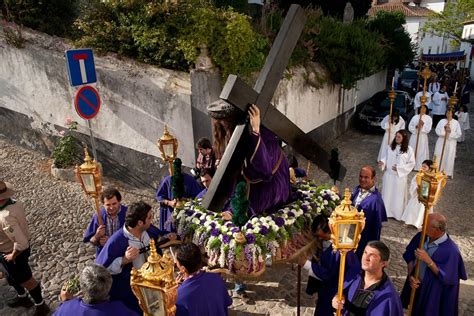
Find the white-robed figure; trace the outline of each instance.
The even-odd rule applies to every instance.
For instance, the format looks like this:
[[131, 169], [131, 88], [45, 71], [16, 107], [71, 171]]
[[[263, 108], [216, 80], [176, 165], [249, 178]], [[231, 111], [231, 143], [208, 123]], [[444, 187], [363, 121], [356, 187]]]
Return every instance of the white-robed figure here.
[[464, 142], [466, 130], [470, 129], [469, 115], [467, 109], [468, 108], [464, 105], [460, 105], [459, 110], [455, 114], [457, 117], [458, 122], [460, 125], [462, 134], [458, 141], [460, 143]]
[[400, 130], [405, 129], [405, 122], [403, 118], [399, 116], [399, 111], [395, 109], [392, 112], [392, 123], [390, 129], [390, 139], [389, 137], [389, 115], [385, 116], [381, 123], [381, 128], [385, 130], [385, 133], [381, 145], [377, 159], [377, 161], [380, 161], [382, 157], [387, 150], [387, 149], [392, 142], [395, 137], [396, 132]]
[[[461, 128], [457, 120], [454, 119], [452, 111], [448, 110], [446, 113], [446, 118], [442, 119], [437, 125], [435, 130], [437, 135], [438, 135], [438, 139], [436, 143], [434, 155], [436, 156], [436, 160], [439, 161], [439, 171], [445, 171], [447, 176], [452, 178], [453, 176], [454, 165], [456, 153], [456, 147], [458, 138], [460, 138], [462, 133]], [[444, 147], [444, 153], [443, 150], [443, 144], [445, 144]]]
[[415, 165], [414, 170], [418, 171], [421, 167], [423, 161], [430, 158], [428, 136], [432, 128], [432, 118], [426, 114], [426, 105], [419, 108], [418, 114], [413, 117], [410, 121], [408, 128], [412, 135], [410, 136], [409, 146], [414, 150], [416, 162]]
[[382, 196], [386, 209], [387, 217], [392, 217], [400, 221], [408, 199], [407, 184], [407, 179], [408, 175], [413, 169], [415, 165], [414, 151], [408, 144], [408, 132], [405, 130], [401, 130], [396, 133], [395, 138], [392, 143], [379, 163], [380, 168], [384, 171], [382, 182]]
[[[409, 200], [407, 205], [403, 213], [401, 220], [407, 224], [412, 225], [419, 229], [421, 228], [423, 223], [424, 217], [424, 212], [425, 208], [424, 204], [419, 202], [418, 197], [418, 188], [415, 175], [412, 179], [409, 189]], [[433, 162], [430, 160], [426, 160], [422, 162], [421, 169], [422, 171], [427, 172], [431, 170]], [[429, 213], [433, 212], [433, 208], [430, 208]]]

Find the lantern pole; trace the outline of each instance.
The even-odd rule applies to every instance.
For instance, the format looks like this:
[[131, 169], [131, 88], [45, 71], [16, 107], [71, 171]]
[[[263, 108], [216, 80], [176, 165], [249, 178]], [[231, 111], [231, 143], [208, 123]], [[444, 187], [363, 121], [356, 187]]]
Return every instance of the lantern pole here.
[[389, 146], [391, 142], [391, 135], [392, 119], [393, 105], [396, 95], [396, 94], [394, 90], [393, 81], [392, 82], [392, 88], [390, 92], [388, 94], [390, 102], [389, 122], [388, 136], [387, 141]]
[[[426, 173], [421, 170], [416, 176], [417, 177], [418, 191], [419, 200], [424, 206], [424, 215], [423, 224], [420, 241], [418, 249], [423, 251], [426, 237], [426, 233], [428, 224], [429, 209], [436, 204], [439, 199], [441, 195], [441, 191], [446, 183], [446, 176], [444, 173], [438, 172], [438, 167], [436, 161], [436, 156], [434, 156], [433, 163], [432, 171]], [[421, 197], [421, 186], [422, 178], [428, 176], [430, 180], [429, 192], [427, 197]], [[412, 315], [416, 291], [416, 288], [412, 288], [411, 292], [408, 312], [408, 316]], [[420, 260], [416, 259], [414, 278], [419, 279]]]
[[[423, 94], [420, 98], [421, 107], [426, 106], [427, 99], [426, 94], [427, 79], [431, 77], [431, 72], [428, 66], [426, 66], [421, 73], [421, 75], [424, 81], [423, 86]], [[419, 141], [420, 132], [421, 128], [417, 128], [417, 134], [415, 150], [415, 160], [417, 156], [417, 152]], [[420, 113], [418, 125], [422, 119], [422, 111], [420, 107]]]
[[[338, 291], [337, 296], [338, 294], [338, 300], [341, 301], [343, 297], [343, 286], [345, 270], [345, 264], [347, 251], [341, 249], [340, 252], [340, 265], [339, 272], [338, 287]], [[338, 307], [336, 314], [336, 316], [341, 316], [342, 309]]]
[[[456, 90], [457, 89], [455, 89], [452, 96], [450, 97], [448, 102], [449, 106], [449, 110], [451, 113], [451, 115], [448, 119], [447, 125], [449, 126], [450, 123], [454, 114], [454, 110], [456, 103], [457, 105], [458, 100], [456, 96]], [[439, 168], [441, 169], [444, 156], [445, 148], [448, 136], [449, 136], [449, 133], [445, 131], [442, 150], [439, 164]], [[456, 88], [457, 88], [457, 82], [456, 84]]]

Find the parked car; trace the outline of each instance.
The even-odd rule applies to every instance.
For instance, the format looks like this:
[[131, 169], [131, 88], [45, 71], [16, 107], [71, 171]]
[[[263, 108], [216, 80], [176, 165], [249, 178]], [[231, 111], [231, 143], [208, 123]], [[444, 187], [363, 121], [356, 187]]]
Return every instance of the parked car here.
[[[384, 117], [389, 114], [390, 108], [390, 102], [388, 95], [389, 90], [387, 90], [378, 92], [360, 105], [355, 117], [355, 123], [357, 128], [366, 131], [383, 131], [380, 125]], [[413, 105], [413, 101], [409, 94], [405, 91], [395, 90], [396, 96], [393, 106], [393, 109], [397, 109], [400, 113], [407, 125], [414, 114]]]
[[400, 75], [399, 79], [398, 80], [398, 89], [401, 90], [406, 91], [410, 93], [410, 95], [413, 95], [413, 91], [416, 93], [417, 90], [418, 74], [417, 70], [408, 68], [405, 68]]

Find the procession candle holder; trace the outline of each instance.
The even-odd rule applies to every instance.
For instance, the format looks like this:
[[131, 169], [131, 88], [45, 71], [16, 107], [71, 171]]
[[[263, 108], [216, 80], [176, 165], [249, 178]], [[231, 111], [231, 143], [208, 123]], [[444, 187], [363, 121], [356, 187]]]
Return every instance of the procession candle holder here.
[[173, 162], [177, 155], [178, 143], [177, 139], [172, 135], [169, 132], [165, 124], [163, 134], [157, 142], [157, 145], [164, 161], [168, 162], [169, 166], [169, 171], [170, 175], [173, 175]]
[[[363, 211], [359, 211], [351, 204], [351, 195], [349, 189], [347, 187], [344, 193], [344, 199], [341, 203], [332, 213], [329, 219], [329, 225], [331, 232], [331, 238], [333, 242], [334, 252], [339, 251], [340, 255], [340, 264], [338, 286], [338, 299], [342, 300], [343, 285], [345, 268], [345, 261], [347, 252], [356, 250], [361, 237], [361, 233], [365, 225], [365, 215]], [[341, 309], [338, 309], [336, 315], [341, 316]]]
[[154, 240], [150, 240], [150, 255], [147, 260], [140, 269], [132, 268], [130, 284], [134, 295], [138, 298], [140, 307], [143, 311], [145, 316], [170, 316], [175, 315], [178, 284], [174, 278], [174, 260], [167, 255], [161, 256], [157, 253]]
[[[445, 173], [439, 171], [435, 155], [432, 168], [428, 171], [420, 170], [416, 176], [416, 180], [418, 188], [418, 199], [420, 203], [424, 204], [424, 215], [423, 224], [420, 242], [418, 249], [423, 249], [425, 240], [428, 221], [429, 209], [437, 203], [446, 184], [447, 177]], [[416, 289], [412, 287], [411, 293], [408, 314], [410, 316], [412, 315], [412, 313]], [[420, 263], [418, 259], [416, 262], [414, 277], [418, 280]]]
[[[431, 77], [432, 73], [428, 66], [426, 66], [419, 74], [423, 79], [424, 80], [423, 85], [423, 94], [420, 98], [421, 107], [426, 107], [427, 100], [426, 93], [427, 84], [427, 80]], [[415, 150], [415, 160], [417, 156], [418, 143], [419, 143], [420, 128], [418, 128], [417, 133], [416, 143]], [[426, 114], [421, 112], [420, 110], [419, 122], [420, 122], [423, 114]]]
[[[447, 114], [447, 121], [448, 119], [447, 125], [449, 126], [450, 123], [454, 114], [454, 110], [456, 105], [457, 105], [458, 100], [456, 96], [456, 91], [454, 91], [453, 96], [450, 97], [448, 101], [449, 110]], [[449, 133], [445, 132], [440, 160], [439, 164], [439, 168], [441, 169], [444, 156], [445, 148]]]
[[85, 158], [84, 159], [84, 163], [79, 166], [75, 167], [76, 180], [80, 183], [86, 195], [94, 199], [95, 203], [98, 220], [99, 225], [102, 225], [102, 218], [100, 212], [99, 197], [102, 192], [102, 186], [100, 166], [96, 161], [91, 158], [87, 150], [87, 147], [84, 147]]
[[390, 102], [389, 121], [389, 128], [387, 141], [389, 146], [391, 142], [391, 133], [392, 119], [393, 105], [396, 97], [396, 93], [395, 93], [393, 84], [392, 85], [392, 89], [389, 91], [388, 95]]

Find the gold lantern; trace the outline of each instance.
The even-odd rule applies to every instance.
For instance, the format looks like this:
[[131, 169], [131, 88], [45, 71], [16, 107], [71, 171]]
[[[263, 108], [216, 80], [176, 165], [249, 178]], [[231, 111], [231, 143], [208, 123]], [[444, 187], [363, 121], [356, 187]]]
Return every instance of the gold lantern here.
[[161, 153], [163, 160], [169, 162], [169, 169], [170, 175], [173, 175], [173, 166], [172, 164], [177, 155], [178, 143], [177, 139], [172, 135], [169, 132], [165, 124], [163, 134], [159, 140], [157, 141], [157, 145]]
[[[446, 184], [447, 177], [444, 172], [439, 172], [435, 156], [431, 170], [426, 172], [420, 170], [416, 176], [416, 178], [418, 189], [418, 200], [424, 204], [424, 216], [422, 232], [418, 249], [423, 249], [425, 241], [428, 222], [429, 209], [437, 203], [441, 195], [443, 189]], [[416, 289], [412, 288], [411, 293], [408, 315], [412, 315], [412, 312]], [[416, 262], [414, 278], [419, 278], [419, 271], [420, 263], [418, 259]]]
[[140, 307], [144, 312], [144, 316], [171, 316], [176, 314], [176, 307], [177, 291], [178, 285], [175, 280], [174, 275], [174, 260], [167, 255], [161, 256], [157, 253], [154, 240], [150, 240], [150, 255], [147, 260], [140, 269], [132, 268], [131, 275], [131, 287], [133, 292], [138, 299]]
[[94, 199], [98, 218], [99, 225], [103, 224], [100, 212], [99, 197], [102, 192], [102, 186], [100, 166], [96, 161], [91, 158], [87, 150], [87, 147], [84, 147], [85, 158], [84, 159], [84, 163], [79, 166], [76, 166], [75, 171], [77, 181], [80, 183], [85, 193], [89, 196]]
[[[344, 199], [339, 206], [338, 205], [329, 218], [329, 225], [331, 232], [331, 238], [333, 242], [333, 249], [340, 252], [340, 264], [338, 288], [338, 299], [342, 301], [342, 296], [345, 265], [345, 260], [347, 252], [356, 250], [361, 236], [361, 233], [365, 225], [365, 215], [363, 211], [359, 212], [351, 203], [351, 195], [349, 189], [346, 187], [344, 194]], [[338, 308], [336, 315], [341, 316], [341, 310]]]

